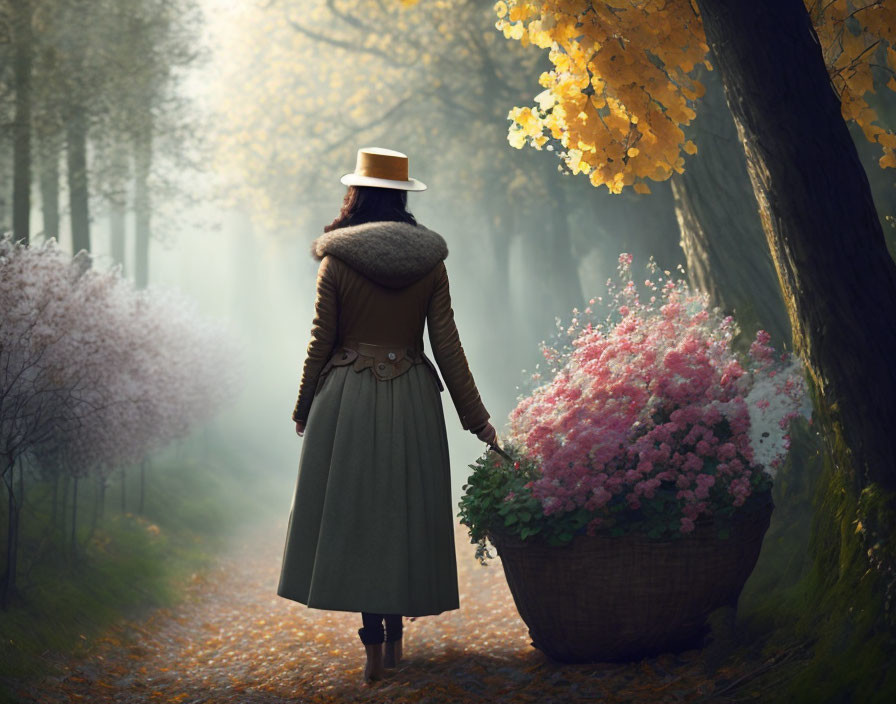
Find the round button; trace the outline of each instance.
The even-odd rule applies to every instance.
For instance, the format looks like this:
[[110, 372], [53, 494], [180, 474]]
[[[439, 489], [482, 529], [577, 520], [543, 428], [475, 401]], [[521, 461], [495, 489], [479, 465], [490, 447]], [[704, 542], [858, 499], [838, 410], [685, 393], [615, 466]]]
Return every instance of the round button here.
[[390, 360], [394, 360], [396, 358], [396, 354], [393, 352], [389, 352], [388, 355], [387, 355]]
[[379, 369], [381, 370], [385, 369], [385, 364], [383, 363], [379, 363], [378, 366]]

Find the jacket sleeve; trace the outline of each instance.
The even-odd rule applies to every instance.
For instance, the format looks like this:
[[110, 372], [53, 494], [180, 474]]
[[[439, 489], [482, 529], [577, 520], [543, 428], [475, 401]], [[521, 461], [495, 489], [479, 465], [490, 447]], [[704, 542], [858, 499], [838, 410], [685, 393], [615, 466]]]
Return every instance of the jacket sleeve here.
[[293, 422], [306, 422], [308, 417], [320, 373], [332, 353], [338, 333], [339, 311], [338, 291], [336, 277], [336, 264], [332, 257], [325, 255], [322, 260], [318, 271], [316, 289], [315, 314], [312, 325], [311, 336], [303, 368], [298, 398], [292, 414]]
[[443, 260], [438, 266], [435, 285], [428, 305], [427, 322], [431, 347], [464, 429], [474, 431], [484, 426], [490, 416], [483, 404], [468, 365], [455, 323], [451, 300], [447, 272]]

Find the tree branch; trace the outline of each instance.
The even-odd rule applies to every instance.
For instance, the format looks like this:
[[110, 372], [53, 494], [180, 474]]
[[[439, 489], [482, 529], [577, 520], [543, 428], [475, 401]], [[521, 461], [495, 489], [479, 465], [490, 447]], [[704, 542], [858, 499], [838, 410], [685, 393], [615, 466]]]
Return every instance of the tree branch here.
[[315, 41], [344, 49], [348, 51], [353, 51], [365, 53], [376, 56], [382, 59], [393, 66], [408, 67], [413, 64], [405, 63], [396, 61], [394, 56], [373, 47], [366, 47], [349, 41], [327, 36], [314, 30], [308, 28], [291, 19], [287, 19], [287, 22], [298, 32]]

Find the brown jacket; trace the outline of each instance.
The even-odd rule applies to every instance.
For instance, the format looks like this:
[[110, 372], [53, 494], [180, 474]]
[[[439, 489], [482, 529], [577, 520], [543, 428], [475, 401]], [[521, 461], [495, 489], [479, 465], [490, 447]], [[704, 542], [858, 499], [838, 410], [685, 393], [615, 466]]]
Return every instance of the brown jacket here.
[[[474, 431], [483, 426], [490, 417], [481, 400], [462, 347], [454, 320], [445, 261], [448, 254], [447, 244], [440, 235], [422, 226], [398, 222], [383, 221], [336, 229], [319, 237], [312, 243], [312, 256], [320, 261], [314, 318], [297, 401], [292, 416], [293, 421], [306, 421], [314, 397], [327, 370], [334, 364], [351, 362], [356, 372], [375, 373], [373, 357], [344, 352], [342, 347], [357, 348], [357, 342], [390, 347], [413, 355], [415, 362], [427, 361], [409, 353], [423, 349], [423, 324], [428, 326], [430, 345], [464, 429]], [[406, 361], [403, 366], [394, 365], [392, 375], [405, 372], [411, 363]]]

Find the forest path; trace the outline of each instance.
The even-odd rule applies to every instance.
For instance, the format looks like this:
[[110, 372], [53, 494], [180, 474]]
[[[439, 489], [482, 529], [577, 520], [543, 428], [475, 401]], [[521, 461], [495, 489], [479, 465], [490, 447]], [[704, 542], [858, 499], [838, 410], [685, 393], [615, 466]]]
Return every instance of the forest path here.
[[476, 560], [465, 526], [455, 525], [461, 609], [404, 622], [404, 657], [396, 669], [386, 670], [386, 679], [370, 684], [363, 682], [365, 650], [356, 633], [362, 622], [358, 613], [315, 610], [275, 595], [287, 526], [284, 522], [258, 526], [238, 538], [214, 568], [188, 585], [185, 601], [173, 608], [154, 609], [147, 620], [121, 622], [100, 638], [87, 658], [63, 663], [64, 674], [18, 692], [21, 701], [60, 704], [64, 702], [270, 704], [285, 702], [586, 702], [717, 702], [749, 699], [741, 685], [761, 663], [727, 663], [710, 676], [699, 651], [653, 658], [631, 665], [588, 664], [564, 665], [554, 663], [530, 644], [527, 629], [517, 613], [498, 557], [482, 568]]

